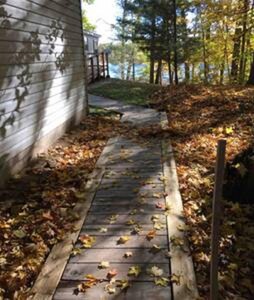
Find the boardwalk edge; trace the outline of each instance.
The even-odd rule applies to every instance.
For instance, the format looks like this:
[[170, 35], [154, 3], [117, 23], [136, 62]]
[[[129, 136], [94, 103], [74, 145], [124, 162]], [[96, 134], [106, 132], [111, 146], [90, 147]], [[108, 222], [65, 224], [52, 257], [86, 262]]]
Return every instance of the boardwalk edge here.
[[[185, 224], [185, 220], [183, 214], [183, 203], [179, 187], [176, 164], [171, 143], [169, 139], [163, 139], [162, 144], [163, 170], [165, 181], [166, 202], [169, 206], [171, 208], [170, 213], [167, 217], [168, 236], [171, 259], [171, 273], [179, 278], [179, 282], [173, 284], [172, 288], [174, 300], [188, 300], [199, 299], [198, 289], [197, 288], [195, 272], [187, 237], [183, 231], [178, 230], [178, 228], [184, 228]], [[161, 123], [162, 129], [167, 129], [168, 125], [167, 115], [164, 111], [161, 115]], [[179, 239], [184, 245], [180, 247], [175, 245], [172, 241], [175, 238]]]
[[77, 240], [88, 212], [105, 171], [104, 165], [108, 154], [113, 144], [116, 142], [116, 138], [111, 138], [107, 143], [97, 162], [93, 171], [89, 176], [84, 188], [84, 197], [85, 201], [79, 201], [75, 206], [73, 210], [80, 217], [74, 224], [76, 231], [68, 234], [64, 240], [54, 245], [33, 286], [28, 299], [39, 300], [43, 299], [45, 300], [49, 300], [53, 299], [54, 294], [59, 283], [73, 249], [73, 246]]

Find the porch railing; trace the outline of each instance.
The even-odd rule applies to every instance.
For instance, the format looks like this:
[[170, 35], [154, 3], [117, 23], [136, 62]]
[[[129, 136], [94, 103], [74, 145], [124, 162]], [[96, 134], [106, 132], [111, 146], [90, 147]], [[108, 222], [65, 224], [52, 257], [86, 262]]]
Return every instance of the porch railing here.
[[102, 53], [95, 54], [91, 56], [87, 59], [87, 69], [88, 67], [87, 75], [88, 83], [92, 83], [103, 78], [108, 78], [110, 77], [109, 72], [109, 54], [106, 52], [100, 52]]

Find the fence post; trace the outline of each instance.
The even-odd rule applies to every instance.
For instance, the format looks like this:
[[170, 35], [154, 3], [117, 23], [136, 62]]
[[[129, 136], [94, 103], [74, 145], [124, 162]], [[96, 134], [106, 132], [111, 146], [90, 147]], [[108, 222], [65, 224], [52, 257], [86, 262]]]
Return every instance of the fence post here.
[[210, 275], [210, 300], [219, 300], [218, 275], [219, 251], [219, 230], [221, 218], [221, 202], [223, 186], [224, 172], [225, 164], [226, 140], [219, 140], [217, 147], [217, 156], [215, 172], [215, 185], [213, 197], [212, 225], [211, 244], [211, 252]]
[[107, 74], [107, 78], [110, 78], [109, 71], [109, 55], [107, 51], [105, 55], [106, 57], [106, 66]]
[[94, 66], [93, 57], [90, 58], [91, 66], [91, 70], [92, 78], [92, 82], [94, 82]]
[[100, 79], [100, 65], [99, 54], [96, 55], [97, 70], [97, 78]]
[[104, 52], [102, 52], [101, 56], [102, 54], [102, 58], [103, 70], [103, 76], [105, 79], [105, 63]]

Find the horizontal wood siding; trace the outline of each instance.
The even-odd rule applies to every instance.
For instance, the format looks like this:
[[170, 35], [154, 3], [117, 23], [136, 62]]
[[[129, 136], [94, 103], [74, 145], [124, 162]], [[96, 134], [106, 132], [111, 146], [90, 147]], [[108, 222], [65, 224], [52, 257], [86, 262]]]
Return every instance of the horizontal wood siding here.
[[0, 127], [0, 178], [4, 179], [6, 172], [19, 171], [30, 157], [34, 156], [34, 152], [42, 150], [60, 136], [71, 122], [78, 123], [86, 108], [85, 75], [85, 69], [83, 37], [81, 21], [80, 0], [0, 0], [0, 7]]

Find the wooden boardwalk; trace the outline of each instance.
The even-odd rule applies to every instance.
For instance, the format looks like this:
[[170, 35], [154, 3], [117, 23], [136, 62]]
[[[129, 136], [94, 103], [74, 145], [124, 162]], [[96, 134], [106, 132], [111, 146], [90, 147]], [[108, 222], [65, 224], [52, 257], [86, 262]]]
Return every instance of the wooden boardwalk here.
[[[165, 145], [162, 140], [155, 139], [143, 144], [119, 136], [110, 140], [97, 164], [97, 168], [104, 169], [101, 178], [97, 177], [91, 180], [97, 180], [89, 208], [74, 248], [79, 250], [79, 254], [70, 256], [53, 297], [56, 300], [89, 299], [93, 300], [108, 299], [145, 299], [150, 300], [157, 299], [161, 300], [180, 299], [195, 299], [197, 295], [192, 263], [184, 237], [175, 227], [183, 225], [181, 200], [176, 179], [172, 177], [171, 184], [167, 184], [169, 178], [175, 171], [175, 164], [165, 166], [165, 159], [172, 159], [171, 150], [165, 153]], [[90, 100], [92, 104], [123, 113], [122, 122], [127, 121], [136, 125], [143, 126], [147, 124], [159, 124], [162, 120], [162, 115], [153, 110], [127, 106], [117, 102], [93, 96]], [[85, 293], [79, 293], [75, 291], [89, 273], [101, 281], [92, 287], [87, 289]], [[170, 278], [173, 272], [180, 280], [174, 288], [170, 282], [165, 287], [155, 283], [155, 279]], [[176, 232], [184, 243], [185, 250], [177, 246], [174, 250], [171, 241]], [[92, 247], [88, 249], [82, 249], [81, 238], [93, 237]], [[107, 273], [115, 269], [117, 273], [113, 278], [117, 281], [108, 287]], [[124, 290], [117, 286], [118, 281], [128, 280], [130, 287]], [[162, 274], [157, 277], [151, 276], [150, 271], [152, 267], [157, 267]], [[141, 273], [137, 276], [128, 276], [128, 271], [133, 267]], [[109, 262], [109, 268], [99, 268], [100, 262]], [[170, 199], [174, 201], [173, 205], [168, 212], [167, 207], [171, 206]], [[148, 234], [152, 235], [152, 238], [148, 238]]]

